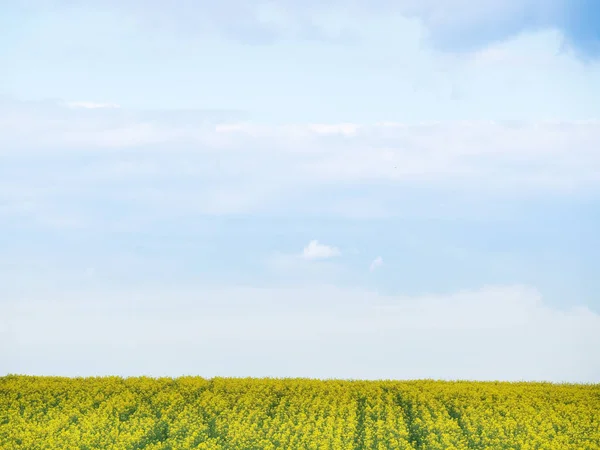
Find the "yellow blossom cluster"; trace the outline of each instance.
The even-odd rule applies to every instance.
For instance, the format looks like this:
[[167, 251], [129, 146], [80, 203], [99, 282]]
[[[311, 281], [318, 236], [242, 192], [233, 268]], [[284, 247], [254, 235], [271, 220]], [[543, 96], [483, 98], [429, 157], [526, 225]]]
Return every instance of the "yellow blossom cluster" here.
[[461, 450], [465, 449], [548, 450], [600, 450], [600, 385], [538, 383], [411, 381], [378, 381], [228, 378], [205, 379], [200, 377], [162, 378], [89, 377], [85, 378], [38, 377], [10, 375], [0, 378], [0, 450], [64, 449], [167, 450], [201, 449], [206, 450], [296, 450]]

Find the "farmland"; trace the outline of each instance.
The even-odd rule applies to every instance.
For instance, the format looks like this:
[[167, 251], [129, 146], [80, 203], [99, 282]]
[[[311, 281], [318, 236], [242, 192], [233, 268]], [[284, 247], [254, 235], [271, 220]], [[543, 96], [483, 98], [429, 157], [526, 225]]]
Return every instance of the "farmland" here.
[[286, 449], [379, 450], [390, 449], [439, 450], [455, 449], [545, 449], [568, 450], [600, 449], [600, 385], [553, 384], [541, 383], [410, 381], [370, 381], [250, 378], [146, 378], [94, 377], [86, 378], [38, 377], [10, 375], [0, 378], [0, 448], [4, 450], [23, 449], [146, 449], [263, 450]]

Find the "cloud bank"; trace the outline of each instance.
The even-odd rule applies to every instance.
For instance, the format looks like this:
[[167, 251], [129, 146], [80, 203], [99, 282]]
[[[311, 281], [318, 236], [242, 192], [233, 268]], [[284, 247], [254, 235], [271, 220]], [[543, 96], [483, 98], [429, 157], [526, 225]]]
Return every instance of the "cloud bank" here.
[[0, 372], [67, 375], [120, 374], [231, 376], [297, 376], [351, 378], [414, 378], [502, 380], [597, 381], [600, 376], [600, 361], [595, 350], [600, 346], [600, 317], [586, 308], [556, 309], [545, 304], [537, 290], [522, 286], [491, 286], [445, 295], [406, 297], [388, 296], [365, 290], [313, 285], [282, 288], [237, 288], [100, 291], [93, 294], [75, 291], [33, 293], [30, 288], [12, 299], [1, 303]]

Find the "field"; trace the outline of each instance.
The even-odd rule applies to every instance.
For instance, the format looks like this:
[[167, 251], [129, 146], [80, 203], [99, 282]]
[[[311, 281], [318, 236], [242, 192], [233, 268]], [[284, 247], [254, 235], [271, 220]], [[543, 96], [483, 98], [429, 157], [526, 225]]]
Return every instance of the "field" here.
[[113, 377], [79, 378], [39, 377], [10, 375], [0, 378], [0, 446], [1, 450], [24, 449], [147, 449], [234, 449], [238, 450], [305, 449], [424, 449], [540, 449], [573, 450], [600, 449], [600, 385], [486, 382], [396, 381], [358, 381], [291, 379], [251, 379], [182, 377], [178, 378], [125, 378]]

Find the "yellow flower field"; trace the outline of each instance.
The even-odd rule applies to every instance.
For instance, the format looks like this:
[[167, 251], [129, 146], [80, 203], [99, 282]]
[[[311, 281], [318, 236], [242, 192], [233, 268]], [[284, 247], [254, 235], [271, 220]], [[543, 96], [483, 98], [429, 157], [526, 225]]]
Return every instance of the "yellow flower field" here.
[[160, 449], [247, 450], [301, 449], [314, 450], [402, 449], [443, 450], [474, 449], [510, 449], [585, 450], [600, 449], [600, 385], [488, 382], [394, 381], [353, 381], [297, 379], [252, 379], [184, 377], [173, 379], [101, 377], [86, 378], [35, 377], [10, 375], [0, 378], [0, 449], [77, 449], [156, 450]]

